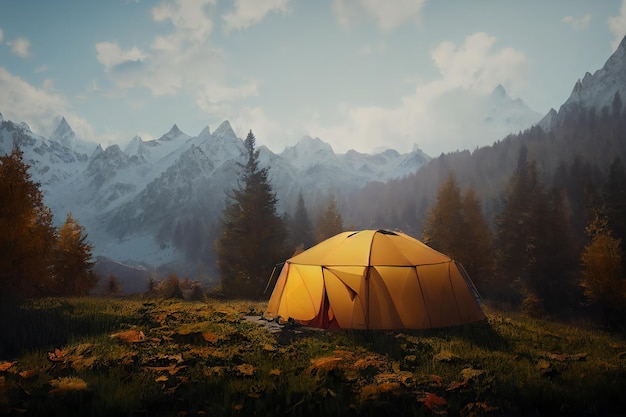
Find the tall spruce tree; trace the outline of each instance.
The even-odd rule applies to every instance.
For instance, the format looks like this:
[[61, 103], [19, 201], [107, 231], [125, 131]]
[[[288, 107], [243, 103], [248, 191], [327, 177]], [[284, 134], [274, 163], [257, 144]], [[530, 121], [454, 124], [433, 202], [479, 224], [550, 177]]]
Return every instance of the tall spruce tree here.
[[266, 284], [274, 266], [285, 258], [285, 240], [287, 235], [284, 221], [277, 213], [277, 199], [268, 180], [268, 168], [259, 168], [259, 151], [254, 149], [256, 140], [251, 130], [244, 141], [248, 156], [247, 164], [243, 165], [238, 188], [232, 190], [222, 217], [222, 231], [216, 242], [217, 266], [220, 276], [221, 288], [225, 296], [256, 299], [261, 297]]
[[50, 209], [43, 204], [43, 197], [38, 184], [32, 181], [28, 170], [29, 166], [23, 162], [23, 154], [18, 148], [14, 148], [10, 155], [0, 156], [0, 291], [5, 297], [26, 297], [46, 294], [49, 290], [50, 280], [49, 267], [52, 263], [52, 250], [55, 239], [55, 231], [52, 225], [52, 214]]
[[315, 227], [314, 233], [316, 242], [319, 243], [335, 235], [344, 231], [343, 221], [342, 217], [337, 208], [335, 197], [332, 196], [329, 201], [328, 205], [324, 211], [318, 216]]
[[314, 245], [315, 241], [313, 235], [313, 227], [308, 214], [302, 193], [300, 191], [296, 209], [294, 216], [289, 221], [289, 228], [290, 242], [293, 249], [300, 250], [300, 249], [305, 250]]
[[492, 249], [492, 236], [481, 211], [480, 202], [472, 188], [468, 188], [462, 196], [454, 174], [450, 174], [447, 180], [441, 185], [434, 205], [430, 208], [424, 226], [423, 238], [425, 243], [446, 254], [462, 264], [479, 289], [484, 289], [483, 285], [491, 275], [493, 264], [491, 249]]

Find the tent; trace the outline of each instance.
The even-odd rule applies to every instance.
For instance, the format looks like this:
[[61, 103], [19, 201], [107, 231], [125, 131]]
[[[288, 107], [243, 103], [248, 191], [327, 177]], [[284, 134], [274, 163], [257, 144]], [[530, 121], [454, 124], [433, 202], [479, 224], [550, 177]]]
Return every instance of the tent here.
[[306, 326], [324, 328], [375, 329], [423, 329], [453, 326], [479, 321], [485, 318], [480, 306], [480, 297], [469, 277], [461, 265], [442, 253], [403, 233], [383, 230], [364, 230], [340, 233], [289, 259], [284, 264], [269, 301], [265, 316], [281, 320], [292, 319]]

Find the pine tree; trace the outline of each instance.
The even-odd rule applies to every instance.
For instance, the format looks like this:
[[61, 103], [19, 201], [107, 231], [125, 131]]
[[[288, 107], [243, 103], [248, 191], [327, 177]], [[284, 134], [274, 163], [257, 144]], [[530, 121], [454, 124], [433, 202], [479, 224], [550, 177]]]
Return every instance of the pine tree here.
[[96, 286], [98, 279], [92, 269], [94, 264], [92, 260], [92, 247], [87, 241], [87, 235], [84, 228], [68, 212], [65, 222], [59, 229], [56, 250], [54, 266], [54, 280], [55, 292], [63, 295], [80, 296], [89, 294], [90, 290]]
[[258, 298], [262, 296], [267, 280], [273, 269], [274, 265], [284, 260], [286, 254], [284, 244], [287, 234], [283, 219], [277, 213], [277, 200], [268, 179], [268, 168], [259, 168], [259, 151], [255, 149], [255, 138], [251, 130], [245, 141], [248, 159], [246, 165], [240, 165], [243, 169], [238, 188], [231, 191], [230, 199], [223, 213], [222, 224], [222, 231], [216, 242], [217, 266], [220, 275], [221, 289], [226, 297]]
[[481, 290], [486, 288], [486, 283], [492, 278], [494, 265], [493, 248], [493, 235], [486, 222], [481, 209], [481, 203], [476, 194], [473, 188], [469, 187], [465, 192], [463, 198], [463, 206], [464, 228], [459, 232], [464, 242], [463, 249], [463, 255], [459, 260], [465, 268], [475, 284]]
[[314, 232], [316, 242], [318, 243], [323, 241], [344, 231], [343, 220], [341, 215], [338, 211], [335, 198], [333, 195], [329, 201], [328, 205], [324, 211], [318, 216]]
[[425, 223], [423, 237], [425, 243], [437, 250], [450, 256], [463, 263], [462, 256], [463, 249], [466, 244], [463, 239], [460, 233], [463, 229], [465, 225], [463, 214], [463, 206], [459, 188], [454, 174], [450, 174], [448, 178], [440, 187], [435, 203], [429, 211]]
[[302, 193], [300, 191], [296, 210], [294, 216], [289, 221], [289, 232], [291, 245], [294, 249], [298, 248], [304, 250], [309, 248], [314, 245], [315, 241], [313, 235], [313, 227], [307, 211]]
[[43, 197], [38, 184], [32, 181], [28, 170], [29, 166], [23, 162], [23, 154], [18, 148], [14, 148], [10, 155], [0, 156], [0, 279], [1, 293], [7, 296], [25, 297], [45, 294], [49, 289], [49, 273], [48, 268], [51, 263], [52, 248], [55, 240], [55, 232], [52, 226], [52, 212], [43, 204]]
[[493, 265], [491, 249], [492, 249], [492, 236], [482, 214], [480, 203], [473, 188], [468, 188], [462, 198], [459, 186], [454, 175], [450, 174], [447, 180], [441, 185], [434, 205], [430, 208], [424, 226], [423, 240], [426, 244], [446, 254], [462, 264], [479, 289], [490, 276]]

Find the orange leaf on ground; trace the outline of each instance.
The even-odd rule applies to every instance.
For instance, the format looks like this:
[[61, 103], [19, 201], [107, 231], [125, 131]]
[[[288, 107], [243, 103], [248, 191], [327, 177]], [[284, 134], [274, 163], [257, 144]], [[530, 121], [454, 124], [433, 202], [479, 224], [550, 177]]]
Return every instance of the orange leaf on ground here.
[[2, 362], [4, 363], [0, 363], [0, 371], [3, 372], [7, 371], [10, 368], [17, 362]]
[[48, 359], [53, 362], [62, 362], [66, 360], [67, 355], [67, 351], [58, 349], [54, 349], [56, 350], [53, 352], [48, 352]]
[[121, 332], [110, 335], [111, 338], [115, 338], [119, 339], [124, 342], [131, 343], [136, 343], [145, 342], [147, 339], [143, 331], [137, 330], [129, 330], [127, 331]]
[[202, 336], [205, 341], [212, 344], [216, 343], [219, 339], [219, 335], [218, 337], [216, 334], [209, 332], [205, 332], [201, 334], [203, 335]]

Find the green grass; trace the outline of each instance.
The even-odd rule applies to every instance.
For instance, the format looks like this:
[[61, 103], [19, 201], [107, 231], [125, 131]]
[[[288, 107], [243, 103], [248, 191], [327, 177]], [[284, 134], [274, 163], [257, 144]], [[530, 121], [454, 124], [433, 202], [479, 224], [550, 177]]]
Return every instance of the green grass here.
[[[0, 414], [63, 416], [136, 416], [205, 415], [228, 416], [269, 415], [301, 416], [388, 415], [621, 415], [626, 409], [626, 340], [618, 335], [486, 309], [487, 322], [455, 328], [424, 331], [321, 331], [298, 328], [274, 334], [242, 317], [262, 313], [265, 303], [216, 301], [194, 302], [163, 300], [81, 298], [32, 300], [16, 305], [0, 305], [0, 369], [14, 363], [0, 373]], [[145, 335], [145, 341], [127, 342], [119, 334], [140, 334]]]

